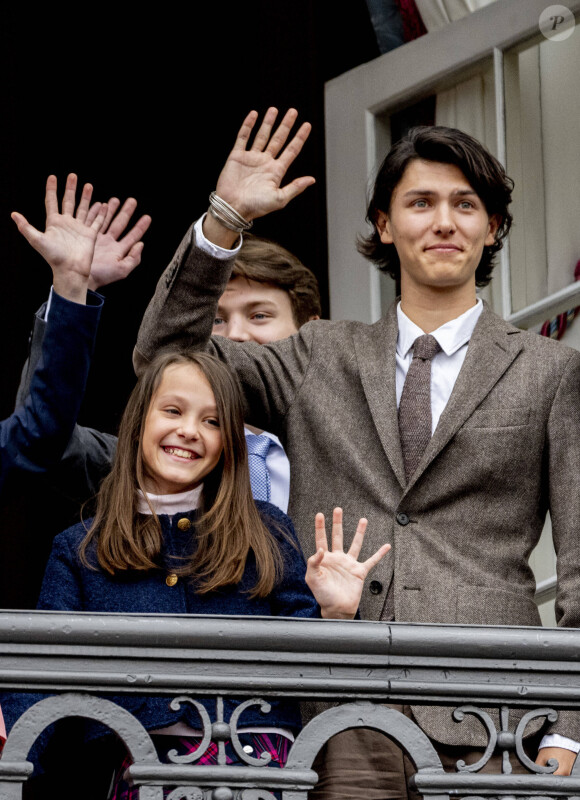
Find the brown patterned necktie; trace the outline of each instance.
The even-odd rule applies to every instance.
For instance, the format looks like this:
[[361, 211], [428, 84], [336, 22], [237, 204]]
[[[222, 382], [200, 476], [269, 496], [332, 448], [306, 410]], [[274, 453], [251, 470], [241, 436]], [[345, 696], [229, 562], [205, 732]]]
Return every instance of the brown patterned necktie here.
[[413, 345], [413, 358], [406, 377], [400, 401], [398, 414], [400, 435], [407, 483], [415, 472], [432, 434], [431, 395], [431, 360], [441, 348], [436, 339], [429, 333], [416, 338]]

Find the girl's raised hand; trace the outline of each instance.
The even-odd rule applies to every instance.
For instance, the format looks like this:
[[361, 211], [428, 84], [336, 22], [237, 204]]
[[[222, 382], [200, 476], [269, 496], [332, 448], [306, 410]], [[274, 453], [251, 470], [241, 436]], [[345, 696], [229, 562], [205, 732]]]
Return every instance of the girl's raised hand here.
[[[119, 198], [113, 197], [108, 201], [106, 216], [96, 240], [88, 288], [94, 290], [125, 278], [139, 265], [144, 245], [142, 239], [151, 224], [151, 216], [142, 215], [133, 226], [126, 232], [130, 220], [137, 206], [137, 201], [133, 198], [129, 198], [121, 205]], [[97, 216], [100, 204], [96, 203], [90, 207], [87, 217], [87, 223]]]
[[359, 605], [365, 579], [370, 571], [386, 554], [391, 548], [391, 544], [385, 544], [373, 555], [364, 562], [359, 562], [358, 557], [362, 546], [367, 525], [367, 519], [360, 519], [349, 551], [345, 553], [343, 549], [343, 541], [342, 508], [334, 508], [331, 540], [332, 538], [332, 550], [328, 550], [328, 545], [324, 514], [318, 513], [315, 518], [316, 553], [309, 558], [307, 563], [306, 582], [321, 608], [323, 618], [352, 619], [355, 615]]
[[39, 252], [49, 264], [53, 272], [53, 285], [56, 292], [67, 299], [84, 304], [86, 300], [86, 293], [97, 235], [104, 222], [107, 211], [107, 204], [95, 204], [92, 215], [88, 217], [92, 193], [92, 184], [84, 184], [78, 206], [76, 204], [77, 175], [69, 174], [67, 180], [60, 210], [57, 195], [57, 178], [53, 174], [47, 178], [45, 199], [46, 213], [46, 223], [44, 233], [32, 226], [22, 214], [14, 211], [11, 215], [19, 230], [35, 250]]

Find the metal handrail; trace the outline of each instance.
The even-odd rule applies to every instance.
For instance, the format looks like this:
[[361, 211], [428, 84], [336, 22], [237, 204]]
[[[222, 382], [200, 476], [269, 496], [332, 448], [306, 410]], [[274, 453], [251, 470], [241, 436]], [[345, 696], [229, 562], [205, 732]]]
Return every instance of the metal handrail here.
[[[51, 693], [22, 715], [9, 736], [0, 766], [0, 798], [17, 800], [32, 767], [25, 758], [34, 740], [49, 723], [66, 716], [83, 716], [107, 724], [126, 743], [135, 763], [130, 774], [141, 789], [141, 800], [159, 800], [161, 784], [202, 787], [217, 799], [236, 789], [281, 789], [284, 800], [304, 800], [317, 779], [312, 760], [324, 742], [338, 731], [363, 725], [386, 733], [408, 751], [418, 768], [415, 783], [426, 797], [443, 799], [448, 791], [472, 794], [574, 796], [580, 792], [580, 769], [567, 779], [546, 774], [488, 776], [479, 772], [445, 774], [430, 740], [416, 724], [384, 703], [461, 706], [457, 719], [460, 725], [466, 714], [488, 730], [489, 739], [483, 763], [495, 748], [525, 760], [522, 743], [526, 727], [536, 719], [557, 719], [557, 710], [580, 708], [580, 629], [421, 624], [252, 617], [6, 611], [0, 613], [0, 689]], [[225, 708], [220, 698], [286, 698], [340, 702], [310, 720], [298, 737], [285, 770], [262, 770], [249, 760], [247, 769], [159, 763], [150, 737], [134, 717], [106, 697], [134, 693], [189, 697], [216, 696], [219, 709]], [[208, 727], [207, 736], [235, 737], [235, 724], [226, 720]]]

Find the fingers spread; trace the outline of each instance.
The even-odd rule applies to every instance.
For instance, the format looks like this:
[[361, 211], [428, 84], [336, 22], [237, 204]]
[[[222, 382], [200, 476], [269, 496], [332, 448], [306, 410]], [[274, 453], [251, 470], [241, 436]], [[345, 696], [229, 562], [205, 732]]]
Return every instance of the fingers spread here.
[[333, 510], [332, 539], [332, 551], [343, 551], [343, 515], [342, 508], [338, 507]]
[[285, 148], [279, 157], [279, 161], [284, 167], [287, 170], [290, 165], [295, 159], [301, 151], [310, 134], [312, 127], [310, 123], [306, 122], [300, 126], [298, 131]]
[[374, 566], [379, 563], [382, 559], [391, 549], [391, 544], [385, 544], [373, 555], [363, 563], [363, 565], [368, 573]]
[[31, 243], [39, 237], [39, 231], [31, 225], [23, 215], [18, 212], [12, 212], [11, 217], [16, 224], [19, 231], [26, 239], [27, 241]]
[[[74, 173], [70, 173], [67, 177], [64, 195], [63, 194], [62, 209], [62, 213], [74, 216], [75, 202], [75, 198], [77, 183], [77, 177]], [[56, 191], [56, 184], [55, 189]]]
[[75, 217], [82, 222], [86, 222], [87, 215], [89, 210], [93, 189], [92, 185], [87, 183], [83, 187], [81, 194], [81, 198], [77, 209]]
[[278, 114], [278, 110], [274, 107], [269, 107], [261, 124], [255, 136], [254, 140], [250, 149], [262, 152], [268, 143], [272, 129]]
[[112, 221], [108, 229], [109, 234], [115, 239], [119, 237], [125, 229], [129, 221], [137, 206], [137, 200], [131, 197], [126, 199], [121, 208]]
[[325, 519], [324, 514], [318, 512], [315, 517], [315, 542], [317, 551], [321, 550], [326, 551], [328, 550], [328, 545], [325, 526]]
[[291, 183], [280, 189], [280, 194], [282, 198], [283, 207], [289, 203], [293, 199], [300, 194], [307, 188], [316, 182], [314, 177], [310, 176], [306, 176], [295, 179]]
[[131, 249], [136, 243], [140, 241], [143, 236], [151, 225], [152, 219], [149, 215], [143, 215], [121, 241], [125, 248], [127, 250]]
[[357, 560], [363, 543], [368, 522], [366, 518], [361, 518], [358, 523], [348, 554]]
[[253, 110], [247, 115], [239, 131], [234, 145], [233, 150], [245, 150], [258, 116], [258, 112]]
[[268, 143], [266, 150], [271, 156], [276, 157], [286, 142], [293, 126], [297, 118], [298, 114], [297, 109], [289, 109], [284, 116], [281, 122]]
[[[108, 205], [106, 217], [100, 232], [103, 234], [106, 233], [112, 220], [120, 205], [120, 201], [117, 197], [113, 197], [108, 201]], [[89, 221], [87, 218], [87, 222]]]
[[57, 185], [57, 179], [55, 175], [49, 175], [46, 182], [45, 205], [46, 213], [47, 217], [53, 214], [58, 214]]

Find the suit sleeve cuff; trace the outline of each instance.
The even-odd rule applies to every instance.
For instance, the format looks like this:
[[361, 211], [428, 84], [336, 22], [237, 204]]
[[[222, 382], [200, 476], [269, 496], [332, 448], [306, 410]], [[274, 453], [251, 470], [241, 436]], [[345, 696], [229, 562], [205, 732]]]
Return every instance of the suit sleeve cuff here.
[[[64, 298], [57, 293], [51, 285], [49, 297], [44, 309], [44, 314], [41, 319], [46, 322], [48, 319], [53, 302], [57, 302], [61, 304], [80, 305]], [[86, 306], [93, 306], [100, 309], [104, 302], [104, 297], [98, 293], [87, 289]], [[54, 301], [53, 298], [58, 298], [58, 301]]]
[[196, 244], [202, 251], [215, 258], [225, 260], [238, 255], [242, 245], [242, 235], [237, 246], [231, 249], [226, 249], [212, 243], [204, 236], [202, 228], [206, 214], [204, 214], [194, 223], [195, 238]]
[[557, 747], [569, 750], [576, 753], [580, 752], [580, 743], [558, 734], [548, 734], [543, 737], [538, 748], [540, 749], [548, 747]]

